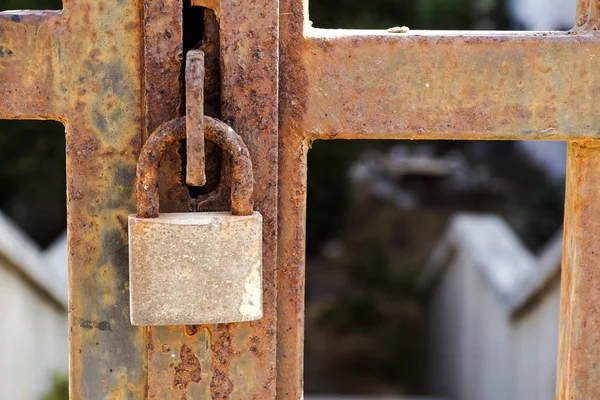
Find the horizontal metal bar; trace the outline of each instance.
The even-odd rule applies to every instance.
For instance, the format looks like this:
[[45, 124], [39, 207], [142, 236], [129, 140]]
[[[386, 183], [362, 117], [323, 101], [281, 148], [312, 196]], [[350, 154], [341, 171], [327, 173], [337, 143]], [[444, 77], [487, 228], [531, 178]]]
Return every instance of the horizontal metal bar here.
[[389, 139], [559, 139], [568, 140], [597, 137], [600, 126], [600, 104], [594, 100], [600, 93], [600, 71], [596, 65], [600, 47], [599, 36], [591, 33], [580, 35], [556, 32], [510, 32], [506, 33], [440, 32], [411, 31], [406, 34], [391, 34], [381, 31], [322, 30], [307, 28], [301, 58], [301, 67], [295, 78], [300, 89], [288, 106], [295, 109], [287, 112], [310, 139], [338, 138]]
[[57, 28], [61, 18], [61, 12], [57, 11], [15, 11], [0, 13], [0, 83], [0, 119], [39, 119], [54, 114], [53, 105], [53, 94], [52, 90], [54, 73], [53, 68], [54, 58], [58, 56], [52, 49], [52, 42], [58, 40]]

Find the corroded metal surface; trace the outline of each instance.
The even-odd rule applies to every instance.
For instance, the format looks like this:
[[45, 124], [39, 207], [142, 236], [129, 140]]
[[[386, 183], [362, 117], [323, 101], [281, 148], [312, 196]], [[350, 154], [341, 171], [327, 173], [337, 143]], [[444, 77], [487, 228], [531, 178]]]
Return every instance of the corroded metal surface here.
[[[220, 0], [221, 53], [221, 119], [232, 126], [243, 138], [249, 149], [253, 160], [255, 181], [254, 192], [255, 209], [261, 213], [264, 219], [263, 230], [263, 319], [247, 325], [239, 324], [230, 341], [244, 344], [247, 348], [231, 359], [231, 363], [223, 365], [225, 376], [219, 382], [232, 381], [237, 392], [232, 392], [229, 398], [252, 399], [275, 399], [276, 308], [277, 193], [278, 149], [278, 27], [279, 15], [278, 2], [271, 0]], [[218, 398], [228, 398], [224, 395], [212, 396]], [[245, 372], [245, 374], [235, 374], [236, 370]]]
[[[561, 277], [561, 311], [559, 331], [558, 367], [556, 400], [600, 398], [600, 332], [598, 328], [598, 318], [600, 307], [600, 273], [598, 256], [600, 252], [600, 245], [597, 239], [600, 217], [600, 142], [584, 140], [579, 142], [573, 142], [568, 144], [564, 236], [563, 255]], [[576, 30], [583, 33], [597, 31], [600, 16], [600, 2], [589, 0], [578, 0]]]
[[575, 26], [577, 30], [582, 31], [595, 31], [598, 29], [600, 21], [600, 5], [597, 1], [591, 0], [577, 0], [577, 10]]
[[309, 28], [302, 59], [305, 73], [309, 78], [304, 89], [302, 128], [312, 138], [455, 139], [573, 139], [598, 136], [597, 128], [600, 124], [600, 103], [593, 101], [600, 89], [600, 71], [595, 67], [600, 45], [596, 34], [544, 33], [515, 33], [443, 32], [411, 31], [405, 35], [373, 31], [328, 31]]
[[[136, 198], [137, 202], [137, 216], [141, 218], [157, 218], [159, 214], [159, 165], [168, 149], [172, 149], [174, 144], [186, 138], [186, 117], [181, 117], [161, 125], [148, 139], [142, 149], [137, 166]], [[254, 182], [252, 164], [248, 150], [243, 140], [233, 129], [222, 122], [207, 116], [203, 116], [204, 136], [228, 153], [232, 161], [232, 180], [231, 201], [232, 215], [251, 215], [253, 211], [253, 202], [252, 198]]]
[[280, 34], [280, 69], [279, 162], [279, 227], [277, 297], [277, 400], [298, 399], [302, 398], [304, 337], [305, 243], [306, 222], [307, 158], [310, 145], [300, 127], [304, 111], [304, 88], [309, 78], [304, 72], [302, 61], [304, 46], [304, 29], [308, 24], [308, 4], [301, 0], [280, 0], [281, 25]]
[[570, 143], [568, 148], [567, 177], [564, 232], [565, 232], [561, 278], [561, 308], [557, 390], [557, 399], [594, 399], [600, 397], [600, 373], [597, 366], [600, 359], [600, 330], [598, 329], [600, 281], [599, 259], [600, 255], [600, 241], [598, 241], [598, 227], [600, 220], [600, 142], [591, 142]]
[[181, 0], [166, 0], [160, 1], [144, 0], [143, 9], [144, 17], [143, 21], [144, 47], [144, 88], [145, 110], [144, 139], [161, 124], [181, 115], [183, 81], [182, 80], [183, 46], [183, 25], [182, 4]]
[[0, 118], [43, 118], [61, 120], [66, 127], [68, 219], [70, 376], [71, 399], [109, 398], [144, 398], [146, 393], [145, 356], [146, 340], [143, 329], [130, 326], [128, 315], [127, 216], [134, 208], [134, 186], [136, 160], [142, 137], [142, 39], [140, 14], [141, 4], [137, 1], [122, 3], [116, 7], [108, 3], [88, 0], [64, 1], [64, 12], [46, 12], [0, 13], [0, 45], [2, 49], [0, 60]]
[[[105, 3], [88, 0], [64, 0], [64, 12], [0, 13], [0, 118], [56, 118], [67, 125], [70, 276], [71, 382], [72, 398], [214, 398], [269, 399], [275, 397], [275, 350], [277, 337], [277, 398], [298, 399], [302, 394], [304, 251], [307, 152], [313, 140], [334, 138], [443, 139], [560, 139], [572, 141], [570, 151], [558, 399], [600, 398], [596, 324], [598, 304], [594, 237], [597, 214], [596, 184], [600, 155], [590, 139], [598, 138], [600, 75], [594, 61], [598, 55], [600, 7], [598, 1], [579, 0], [576, 27], [571, 33], [400, 33], [314, 30], [308, 24], [306, 0], [270, 0], [193, 0], [197, 4], [216, 8], [220, 23], [222, 119], [243, 137], [254, 160], [255, 202], [264, 217], [264, 319], [253, 323], [138, 329], [128, 325], [125, 216], [133, 209], [133, 183], [137, 152], [149, 131], [182, 114], [182, 33], [181, 2], [172, 0]], [[195, 199], [183, 184], [181, 152], [172, 151], [163, 162], [160, 199], [164, 211], [221, 210], [229, 208], [227, 163], [216, 192]], [[207, 58], [205, 88], [207, 114], [220, 116], [215, 101], [219, 81], [216, 77], [216, 17], [208, 12], [204, 48]], [[281, 46], [280, 110], [278, 142], [278, 33]], [[220, 164], [210, 159], [207, 146], [207, 172]], [[279, 238], [278, 280], [275, 265], [277, 234]]]
[[219, 119], [221, 114], [220, 93], [220, 43], [219, 24], [214, 11], [205, 8], [204, 13], [204, 29], [201, 48], [205, 56], [205, 72], [204, 93], [205, 105], [204, 103], [205, 114]]
[[[222, 2], [220, 14], [221, 79], [222, 119], [234, 128], [244, 139], [252, 156], [255, 182], [254, 197], [255, 207], [264, 217], [263, 231], [263, 320], [248, 323], [159, 328], [149, 329], [148, 366], [149, 397], [157, 399], [174, 398], [205, 399], [271, 399], [275, 397], [275, 262], [277, 206], [277, 73], [278, 69], [277, 38], [277, 2], [262, 0], [253, 2], [239, 1]], [[194, 209], [199, 211], [228, 209], [229, 205], [223, 199], [229, 193], [225, 163], [221, 183], [215, 193], [195, 200], [189, 198], [188, 192], [168, 189], [160, 194], [161, 208], [170, 212]], [[220, 87], [214, 72], [215, 49], [220, 48], [211, 40], [215, 35], [215, 17], [210, 11], [205, 18], [207, 32], [201, 48], [206, 54], [205, 109], [208, 114], [219, 114], [214, 104], [215, 94], [208, 88]], [[178, 371], [188, 367], [196, 372], [198, 363], [202, 371], [200, 380], [187, 380], [185, 385], [180, 383]], [[181, 361], [171, 356], [180, 354], [185, 345], [187, 355], [193, 354], [199, 361], [187, 363], [192, 357], [180, 357]], [[180, 159], [175, 153], [168, 164], [180, 165]], [[172, 182], [182, 179], [175, 174], [168, 174]], [[210, 162], [207, 145], [207, 178]]]
[[56, 72], [53, 66], [56, 62], [56, 50], [58, 46], [59, 38], [57, 31], [63, 24], [63, 14], [54, 10], [39, 12], [6, 12], [0, 13], [0, 78], [2, 83], [0, 87], [0, 118], [24, 119], [29, 118], [35, 119], [44, 117], [57, 119], [58, 115], [58, 106], [56, 102], [57, 92], [52, 88]]
[[186, 83], [186, 153], [187, 158], [186, 167], [186, 184], [194, 186], [203, 186], [206, 182], [205, 168], [204, 129], [204, 59], [204, 52], [197, 50], [192, 50], [187, 53], [186, 58], [185, 83]]
[[[600, 51], [600, 37], [594, 30], [598, 24], [599, 2], [584, 0], [580, 2], [578, 28], [570, 33], [522, 33], [414, 32], [403, 34], [371, 31], [315, 30], [308, 23], [306, 2], [301, 0], [281, 0], [280, 123], [278, 298], [278, 399], [298, 399], [302, 397], [304, 286], [304, 251], [307, 154], [313, 139], [541, 139], [580, 140], [598, 137], [600, 109], [594, 100], [600, 91], [600, 76], [594, 62]], [[573, 228], [567, 231], [567, 273], [571, 275], [563, 286], [563, 313], [558, 399], [600, 398], [596, 365], [600, 360], [595, 322], [599, 305], [596, 287], [592, 221], [599, 221], [595, 186], [600, 153], [589, 150], [574, 152], [572, 143], [568, 210], [578, 222], [567, 221]]]

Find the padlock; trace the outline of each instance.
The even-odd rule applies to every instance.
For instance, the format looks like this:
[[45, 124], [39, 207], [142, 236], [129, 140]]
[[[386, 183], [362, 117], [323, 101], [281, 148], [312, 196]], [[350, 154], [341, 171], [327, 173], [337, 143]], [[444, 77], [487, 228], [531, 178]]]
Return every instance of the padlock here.
[[137, 215], [129, 215], [129, 280], [131, 321], [133, 325], [177, 325], [210, 324], [256, 320], [262, 318], [262, 215], [252, 209], [252, 166], [248, 150], [240, 137], [227, 124], [204, 116], [205, 137], [222, 147], [232, 158], [231, 212], [159, 213], [158, 192], [158, 163], [169, 146], [185, 138], [185, 117], [168, 122], [156, 130], [144, 145], [137, 167]]

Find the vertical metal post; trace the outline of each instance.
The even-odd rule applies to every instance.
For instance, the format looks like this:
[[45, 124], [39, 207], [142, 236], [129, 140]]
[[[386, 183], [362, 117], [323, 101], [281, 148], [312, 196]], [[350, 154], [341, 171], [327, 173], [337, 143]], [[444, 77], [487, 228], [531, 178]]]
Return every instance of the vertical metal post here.
[[[263, 215], [263, 283], [264, 293], [263, 318], [259, 321], [234, 324], [158, 327], [149, 328], [148, 365], [149, 397], [157, 399], [178, 398], [209, 399], [275, 399], [276, 306], [277, 192], [278, 91], [278, 2], [270, 0], [222, 0], [219, 5], [221, 72], [221, 119], [233, 127], [244, 140], [252, 156], [254, 177], [254, 208]], [[190, 200], [186, 187], [172, 190], [167, 189], [161, 204], [165, 211], [184, 211], [196, 206], [201, 210], [215, 210], [215, 203]], [[174, 157], [174, 162], [165, 162], [170, 185], [178, 180], [180, 161]], [[226, 182], [222, 181], [215, 197], [229, 197]], [[154, 69], [152, 64], [147, 65], [148, 70]], [[226, 203], [218, 205], [227, 207]]]
[[[581, 141], [568, 143], [563, 256], [561, 278], [561, 313], [560, 320], [556, 400], [600, 399], [600, 243], [598, 239], [600, 219], [600, 141]], [[576, 21], [574, 29], [595, 34], [600, 18], [600, 2], [593, 0], [578, 0]]]
[[561, 310], [558, 365], [557, 399], [563, 400], [578, 399], [600, 399], [600, 242], [599, 238], [600, 206], [600, 142], [569, 142], [568, 152], [563, 261], [562, 267]]

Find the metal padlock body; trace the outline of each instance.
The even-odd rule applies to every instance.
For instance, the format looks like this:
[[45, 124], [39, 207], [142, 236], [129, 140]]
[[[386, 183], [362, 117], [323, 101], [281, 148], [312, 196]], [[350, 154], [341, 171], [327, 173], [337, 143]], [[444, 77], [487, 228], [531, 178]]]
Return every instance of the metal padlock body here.
[[232, 210], [235, 214], [226, 212], [158, 213], [158, 185], [157, 162], [171, 143], [185, 138], [185, 120], [181, 118], [162, 125], [144, 145], [138, 166], [138, 214], [129, 216], [129, 248], [131, 321], [133, 325], [177, 325], [210, 324], [256, 320], [262, 318], [262, 215], [251, 210], [252, 179], [251, 164], [246, 147], [236, 133], [220, 121], [210, 119], [205, 126], [207, 137], [231, 153], [233, 165]]

